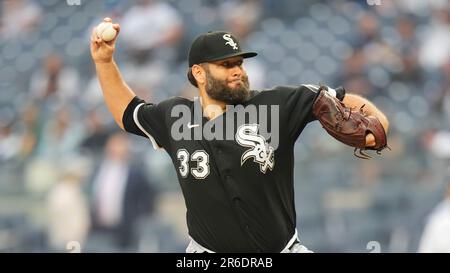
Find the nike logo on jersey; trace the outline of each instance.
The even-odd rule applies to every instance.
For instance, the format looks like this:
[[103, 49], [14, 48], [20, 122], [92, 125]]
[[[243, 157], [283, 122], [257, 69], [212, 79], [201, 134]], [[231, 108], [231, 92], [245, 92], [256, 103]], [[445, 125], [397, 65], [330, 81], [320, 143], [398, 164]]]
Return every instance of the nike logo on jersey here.
[[238, 144], [244, 147], [251, 147], [243, 153], [241, 157], [241, 167], [247, 159], [253, 158], [253, 162], [260, 164], [260, 171], [265, 174], [268, 168], [272, 171], [275, 163], [274, 158], [274, 151], [273, 147], [269, 146], [264, 136], [258, 134], [259, 126], [258, 124], [242, 124], [238, 129], [235, 137]]
[[200, 124], [192, 124], [189, 122], [188, 121], [187, 127], [190, 129], [196, 127], [200, 126], [198, 125]]

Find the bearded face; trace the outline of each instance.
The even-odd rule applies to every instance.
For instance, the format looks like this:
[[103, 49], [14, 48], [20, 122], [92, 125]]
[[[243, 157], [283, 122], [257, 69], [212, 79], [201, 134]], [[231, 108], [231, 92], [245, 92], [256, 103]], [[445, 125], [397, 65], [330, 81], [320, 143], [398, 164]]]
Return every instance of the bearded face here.
[[[240, 79], [232, 81], [224, 80], [215, 78], [207, 67], [205, 68], [206, 75], [206, 84], [205, 88], [207, 93], [210, 98], [220, 101], [224, 102], [228, 105], [233, 105], [240, 104], [244, 102], [248, 99], [250, 93], [248, 77], [247, 75], [243, 74]], [[231, 84], [234, 87], [230, 87]]]

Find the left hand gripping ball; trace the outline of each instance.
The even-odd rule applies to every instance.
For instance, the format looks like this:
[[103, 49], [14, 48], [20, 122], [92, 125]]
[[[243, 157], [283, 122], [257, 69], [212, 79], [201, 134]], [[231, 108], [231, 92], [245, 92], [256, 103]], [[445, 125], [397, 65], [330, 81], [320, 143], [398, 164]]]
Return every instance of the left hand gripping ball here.
[[97, 36], [107, 42], [113, 40], [115, 37], [117, 33], [117, 32], [114, 28], [112, 23], [110, 22], [101, 22], [96, 28]]

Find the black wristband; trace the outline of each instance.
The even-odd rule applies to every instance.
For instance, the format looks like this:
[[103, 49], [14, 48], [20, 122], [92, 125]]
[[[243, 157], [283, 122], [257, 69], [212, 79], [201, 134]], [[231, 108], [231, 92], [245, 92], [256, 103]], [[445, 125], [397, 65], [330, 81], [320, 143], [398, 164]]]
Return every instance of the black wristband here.
[[335, 89], [336, 93], [336, 98], [337, 98], [341, 101], [343, 101], [344, 97], [345, 97], [346, 91], [344, 87], [341, 86]]

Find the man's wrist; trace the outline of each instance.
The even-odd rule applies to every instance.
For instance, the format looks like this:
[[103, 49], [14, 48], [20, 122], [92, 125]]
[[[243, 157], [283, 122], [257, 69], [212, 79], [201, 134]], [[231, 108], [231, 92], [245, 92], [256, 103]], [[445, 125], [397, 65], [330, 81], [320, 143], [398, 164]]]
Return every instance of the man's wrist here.
[[110, 60], [95, 60], [94, 63], [96, 66], [106, 65], [109, 65], [113, 64], [114, 61], [112, 57]]
[[95, 68], [98, 72], [99, 70], [102, 71], [107, 71], [111, 70], [114, 66], [114, 62], [112, 61], [108, 62], [95, 62]]

